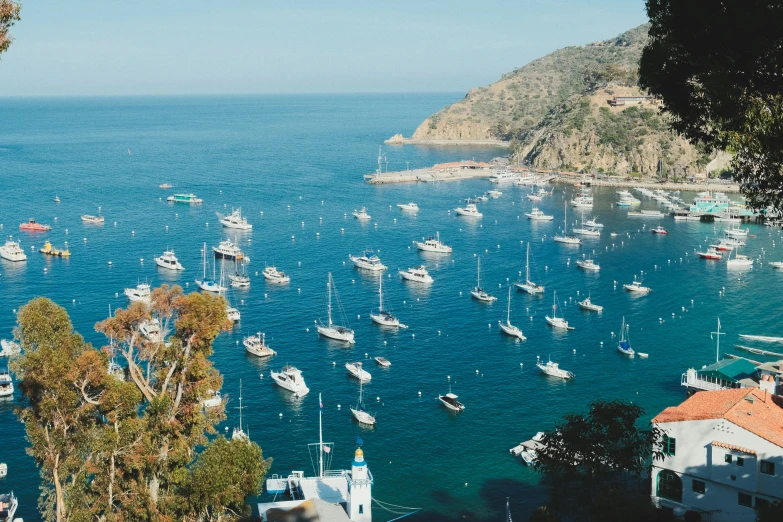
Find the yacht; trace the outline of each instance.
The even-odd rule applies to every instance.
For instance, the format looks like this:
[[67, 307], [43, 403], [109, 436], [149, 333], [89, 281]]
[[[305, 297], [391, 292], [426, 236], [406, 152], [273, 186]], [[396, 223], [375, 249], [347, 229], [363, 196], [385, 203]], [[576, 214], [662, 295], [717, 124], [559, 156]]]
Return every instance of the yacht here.
[[265, 344], [265, 334], [259, 332], [254, 336], [248, 336], [243, 339], [243, 344], [247, 352], [258, 357], [270, 357], [275, 355], [278, 353]]
[[167, 269], [176, 271], [185, 270], [183, 266], [178, 260], [173, 250], [167, 250], [159, 257], [155, 257], [154, 259], [157, 266]]
[[8, 368], [2, 368], [0, 371], [0, 397], [12, 396], [14, 392], [14, 388], [13, 381]]
[[745, 255], [734, 252], [734, 257], [729, 256], [727, 260], [727, 269], [751, 269], [753, 265], [753, 259], [752, 259]]
[[480, 257], [478, 257], [477, 280], [477, 286], [472, 289], [470, 293], [476, 299], [482, 302], [487, 302], [491, 303], [497, 300], [497, 298], [491, 295], [481, 288], [480, 281]]
[[524, 214], [531, 220], [538, 221], [552, 221], [554, 216], [547, 215], [536, 207], [533, 207], [532, 211]]
[[370, 220], [371, 216], [367, 213], [366, 207], [362, 207], [361, 210], [354, 210], [353, 215], [356, 218], [360, 220]]
[[167, 198], [168, 202], [179, 203], [200, 204], [204, 201], [195, 195], [190, 193], [186, 194], [175, 194]]
[[585, 310], [599, 312], [599, 313], [603, 311], [603, 306], [597, 305], [592, 302], [590, 296], [589, 296], [582, 301], [577, 302], [581, 308]]
[[0, 519], [4, 522], [13, 522], [17, 520], [21, 521], [21, 519], [15, 519], [14, 517], [18, 507], [18, 501], [13, 492], [10, 493], [0, 494], [0, 504], [4, 507], [0, 511]]
[[571, 202], [571, 206], [578, 208], [592, 208], [593, 204], [593, 198], [590, 196], [576, 196]]
[[440, 241], [439, 237], [439, 233], [436, 233], [436, 238], [430, 237], [425, 240], [421, 242], [415, 241], [414, 242], [417, 246], [418, 250], [427, 252], [444, 253], [452, 253], [452, 247], [446, 245]]
[[211, 395], [207, 398], [201, 400], [201, 405], [205, 408], [214, 408], [218, 407], [223, 404], [223, 400], [220, 391], [208, 390], [208, 393]]
[[[324, 324], [319, 321], [317, 324], [317, 330], [319, 334], [325, 337], [340, 341], [346, 342], [349, 344], [354, 344], [354, 331], [347, 326], [335, 325], [332, 320], [332, 292], [334, 285], [331, 273], [328, 274], [327, 291], [327, 323]], [[345, 323], [347, 324], [347, 321], [340, 305], [339, 297], [337, 297], [338, 307]]]
[[239, 405], [238, 407], [235, 408], [239, 410], [239, 426], [234, 428], [232, 432], [231, 441], [249, 441], [249, 437], [243, 429], [243, 416], [242, 412], [245, 407], [242, 406], [242, 381], [240, 378]]
[[578, 237], [571, 235], [567, 235], [565, 232], [568, 226], [567, 217], [567, 205], [564, 204], [564, 224], [563, 231], [564, 231], [562, 235], [558, 234], [553, 237], [553, 241], [557, 242], [574, 245], [581, 245], [582, 241]]
[[228, 239], [221, 241], [217, 247], [212, 247], [216, 257], [225, 259], [243, 261], [249, 262], [249, 258], [245, 256], [239, 247], [234, 244], [231, 240]]
[[467, 203], [464, 208], [456, 208], [455, 211], [458, 215], [469, 217], [476, 217], [478, 218], [483, 216], [483, 214], [477, 210], [476, 204], [472, 203]]
[[359, 398], [355, 408], [354, 407], [350, 407], [351, 412], [355, 419], [359, 422], [370, 426], [375, 425], [376, 421], [375, 417], [366, 410], [363, 400], [363, 380], [359, 378], [360, 387], [359, 394]]
[[507, 318], [505, 322], [499, 320], [498, 323], [500, 327], [502, 332], [510, 336], [515, 337], [521, 340], [526, 340], [526, 338], [521, 330], [516, 326], [510, 323], [510, 315], [511, 293], [511, 287], [509, 287], [508, 298], [507, 314]]
[[747, 237], [749, 233], [749, 228], [742, 229], [742, 228], [735, 226], [731, 228], [724, 231], [725, 234], [730, 237]]
[[562, 317], [557, 317], [557, 308], [558, 308], [556, 296], [556, 290], [554, 294], [552, 310], [553, 315], [551, 317], [547, 315], [545, 319], [548, 324], [554, 328], [568, 330], [574, 330], [574, 327], [570, 326], [566, 320]]
[[361, 383], [365, 383], [371, 381], [371, 374], [362, 368], [362, 362], [356, 362], [350, 363], [350, 362], [345, 364], [345, 367], [349, 374], [360, 381]]
[[722, 259], [722, 254], [718, 250], [713, 247], [709, 249], [705, 252], [697, 252], [698, 256], [703, 259], [714, 260], [718, 260], [718, 261]]
[[586, 236], [591, 237], [600, 237], [600, 231], [596, 229], [587, 227], [583, 225], [582, 227], [573, 228], [572, 231], [573, 234]]
[[234, 274], [229, 274], [228, 277], [231, 286], [235, 288], [246, 288], [250, 286], [251, 281], [250, 277], [246, 273], [244, 260], [241, 264], [242, 269], [240, 273], [239, 265], [235, 262], [234, 270]]
[[530, 244], [529, 241], [527, 245], [526, 264], [526, 277], [524, 283], [520, 281], [513, 284], [520, 290], [528, 293], [534, 295], [539, 294], [543, 294], [544, 290], [544, 286], [533, 283], [529, 278], [529, 256]]
[[650, 230], [654, 234], [666, 235], [669, 232], [662, 226], [660, 225]]
[[240, 207], [236, 209], [232, 209], [232, 213], [228, 215], [224, 215], [217, 213], [220, 222], [224, 227], [242, 230], [252, 230], [252, 225], [247, 222], [247, 218], [242, 215]]
[[207, 275], [206, 244], [205, 242], [202, 252], [203, 262], [203, 275], [201, 279], [196, 279], [195, 282], [200, 289], [205, 291], [218, 293], [227, 290], [217, 281], [215, 272], [216, 270], [215, 264], [213, 264], [213, 276], [211, 279], [207, 279]]
[[31, 217], [28, 222], [20, 224], [19, 228], [21, 230], [33, 232], [41, 232], [50, 231], [52, 227], [47, 224], [42, 224], [37, 222]]
[[577, 266], [582, 269], [588, 271], [599, 271], [601, 266], [597, 263], [595, 263], [593, 259], [580, 259], [576, 261]]
[[487, 202], [489, 199], [488, 195], [485, 193], [480, 196], [475, 196], [475, 198], [474, 199], [480, 202]]
[[417, 212], [419, 211], [419, 206], [415, 203], [412, 202], [408, 203], [400, 204], [398, 203], [397, 205], [400, 209], [404, 211]]
[[406, 271], [400, 270], [399, 273], [404, 280], [428, 284], [432, 283], [434, 280], [429, 274], [425, 266], [421, 264], [421, 266], [414, 268], [410, 268]]
[[136, 288], [128, 288], [124, 289], [124, 295], [128, 297], [129, 301], [134, 302], [141, 302], [147, 305], [151, 305], [151, 289], [149, 284], [145, 283], [139, 283]]
[[624, 289], [630, 292], [635, 293], [646, 294], [652, 292], [651, 288], [644, 286], [642, 286], [642, 282], [636, 280], [629, 284], [623, 284]]
[[151, 342], [155, 343], [159, 343], [163, 342], [164, 338], [159, 320], [156, 317], [151, 319], [142, 321], [139, 325], [139, 333], [145, 338]]
[[399, 319], [395, 317], [392, 313], [387, 310], [384, 310], [383, 305], [383, 296], [382, 285], [383, 275], [379, 273], [379, 308], [377, 313], [370, 312], [370, 317], [373, 322], [382, 326], [386, 326], [396, 328], [407, 328], [407, 326], [400, 323]]
[[458, 396], [450, 392], [444, 395], [439, 395], [438, 399], [441, 403], [444, 406], [450, 410], [456, 412], [461, 412], [466, 408], [463, 404], [457, 400]]
[[126, 376], [125, 375], [125, 368], [124, 368], [114, 360], [113, 356], [109, 361], [107, 371], [109, 375], [120, 381], [125, 381]]
[[630, 344], [630, 340], [628, 335], [629, 329], [629, 325], [625, 321], [624, 316], [623, 318], [621, 329], [620, 339], [618, 345], [618, 351], [623, 354], [631, 356], [635, 355], [634, 351]]
[[583, 227], [596, 228], [603, 228], [604, 226], [603, 224], [596, 221], [596, 218], [593, 218], [583, 222]]
[[278, 271], [275, 266], [269, 266], [264, 269], [263, 274], [264, 278], [271, 283], [284, 284], [288, 284], [291, 278], [282, 271]]
[[494, 190], [489, 190], [487, 193], [491, 198], [496, 199], [503, 195], [502, 191], [497, 190], [493, 189]]
[[104, 224], [105, 220], [104, 216], [83, 215], [82, 214], [81, 219], [84, 223], [93, 224]]
[[542, 200], [542, 196], [539, 195], [533, 192], [530, 193], [526, 195], [527, 199], [536, 202], [538, 202]]
[[10, 237], [3, 246], [0, 246], [0, 258], [15, 262], [27, 261], [27, 257], [23, 250], [20, 247], [20, 243], [14, 241]]
[[220, 275], [219, 286], [223, 289], [219, 291], [219, 295], [223, 297], [226, 303], [226, 314], [228, 319], [233, 322], [239, 322], [241, 319], [241, 314], [239, 310], [231, 305], [230, 300], [227, 294], [227, 288], [225, 285], [225, 277], [224, 264], [221, 264], [221, 270]]
[[665, 216], [662, 212], [655, 210], [652, 211], [648, 210], [643, 210], [639, 212], [633, 211], [629, 211], [626, 216], [628, 217], [651, 218], [662, 218]]
[[489, 181], [496, 184], [509, 183], [513, 182], [520, 177], [518, 174], [510, 172], [506, 170], [502, 170], [493, 174], [489, 177]]
[[293, 393], [298, 397], [303, 397], [310, 391], [305, 382], [302, 376], [302, 372], [295, 367], [290, 365], [285, 365], [280, 372], [270, 371], [270, 375], [271, 377], [277, 385]]
[[353, 263], [356, 268], [373, 271], [383, 271], [387, 269], [387, 266], [383, 265], [379, 257], [371, 250], [365, 250], [362, 256], [354, 256], [349, 254], [349, 258]]
[[557, 377], [563, 379], [572, 379], [575, 377], [573, 373], [569, 371], [559, 368], [559, 364], [551, 361], [551, 359], [544, 363], [539, 360], [536, 365], [543, 373], [550, 376]]
[[768, 265], [773, 268], [778, 269], [783, 269], [783, 262], [779, 261], [771, 261], [773, 262], [768, 262]]

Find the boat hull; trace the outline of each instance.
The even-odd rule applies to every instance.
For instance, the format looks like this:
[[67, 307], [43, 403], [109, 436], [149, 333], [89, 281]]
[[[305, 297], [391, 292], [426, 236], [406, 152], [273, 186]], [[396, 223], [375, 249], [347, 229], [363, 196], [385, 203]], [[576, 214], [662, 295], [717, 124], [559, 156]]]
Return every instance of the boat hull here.
[[503, 333], [509, 336], [517, 338], [520, 340], [526, 340], [526, 338], [518, 327], [509, 324], [505, 324], [501, 321], [498, 322], [500, 328]]
[[318, 335], [335, 340], [345, 342], [350, 344], [354, 344], [354, 333], [352, 330], [344, 329], [339, 329], [334, 327], [320, 326], [317, 326]]

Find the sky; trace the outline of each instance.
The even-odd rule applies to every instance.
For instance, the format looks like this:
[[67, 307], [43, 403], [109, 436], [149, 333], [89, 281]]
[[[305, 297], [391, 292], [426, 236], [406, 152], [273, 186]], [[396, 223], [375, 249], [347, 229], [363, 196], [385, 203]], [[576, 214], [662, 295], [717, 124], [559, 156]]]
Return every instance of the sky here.
[[496, 81], [501, 75], [559, 48], [610, 38], [647, 21], [642, 0], [444, 0], [440, 1], [256, 0], [22, 0], [22, 19], [10, 30], [15, 40], [8, 52], [0, 56], [0, 96], [138, 95], [209, 94], [398, 92], [461, 92]]

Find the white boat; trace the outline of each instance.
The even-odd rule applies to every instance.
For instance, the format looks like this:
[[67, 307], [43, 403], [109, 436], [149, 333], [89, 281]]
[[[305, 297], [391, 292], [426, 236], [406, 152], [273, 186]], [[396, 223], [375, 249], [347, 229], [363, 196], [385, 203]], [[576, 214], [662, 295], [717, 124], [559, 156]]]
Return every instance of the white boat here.
[[140, 283], [134, 288], [128, 288], [124, 289], [124, 295], [132, 302], [141, 302], [147, 305], [151, 305], [151, 289], [149, 284], [145, 283]]
[[603, 311], [603, 306], [595, 304], [591, 300], [590, 296], [589, 296], [583, 300], [578, 302], [580, 308], [590, 311], [594, 311], [600, 313]]
[[577, 266], [582, 269], [588, 271], [600, 271], [600, 265], [592, 260], [594, 259], [583, 259], [585, 260], [580, 259], [576, 261]]
[[482, 289], [480, 283], [480, 256], [478, 257], [477, 280], [477, 286], [473, 288], [470, 292], [473, 297], [474, 298], [482, 302], [493, 302], [497, 300], [497, 298], [491, 295]]
[[7, 476], [8, 472], [8, 467], [6, 463], [0, 463], [0, 478], [4, 478]]
[[478, 211], [476, 205], [473, 203], [468, 203], [464, 207], [456, 208], [455, 211], [458, 215], [469, 217], [481, 217], [484, 215]]
[[428, 284], [432, 283], [434, 280], [429, 274], [425, 266], [423, 265], [414, 268], [410, 268], [404, 271], [402, 270], [399, 271], [399, 275], [405, 280], [413, 282]]
[[553, 362], [551, 359], [544, 363], [539, 360], [536, 365], [543, 373], [547, 375], [564, 379], [570, 379], [574, 378], [574, 374], [572, 372], [559, 368], [559, 363]]
[[557, 308], [558, 308], [556, 296], [556, 290], [553, 297], [552, 316], [545, 316], [545, 319], [548, 324], [554, 328], [568, 330], [574, 330], [574, 327], [570, 326], [566, 320], [562, 317], [557, 317]]
[[305, 382], [302, 376], [302, 372], [295, 367], [290, 365], [285, 365], [280, 372], [270, 371], [270, 375], [274, 382], [280, 387], [293, 393], [298, 397], [303, 397], [310, 391]]
[[[329, 272], [327, 286], [327, 323], [324, 324], [319, 321], [317, 324], [317, 330], [319, 334], [325, 337], [340, 341], [346, 342], [350, 344], [354, 344], [354, 331], [347, 326], [335, 325], [332, 320], [332, 292], [334, 285], [331, 273]], [[345, 323], [348, 324], [340, 304], [339, 297], [337, 295], [338, 307]]]
[[175, 194], [172, 196], [167, 197], [167, 202], [180, 203], [199, 204], [204, 203], [202, 199], [191, 193], [186, 194]]
[[731, 228], [724, 231], [725, 234], [730, 237], [747, 237], [749, 233], [749, 228], [743, 229], [735, 226]]
[[160, 256], [154, 258], [156, 265], [162, 268], [177, 271], [184, 270], [183, 266], [178, 260], [173, 250], [167, 250]]
[[291, 278], [282, 271], [278, 271], [275, 266], [268, 266], [264, 269], [263, 274], [264, 278], [271, 283], [282, 284], [288, 284]]
[[745, 246], [745, 241], [735, 238], [727, 237], [720, 240], [719, 244], [734, 247], [734, 248], [738, 247]]
[[583, 222], [583, 226], [585, 227], [594, 228], [603, 228], [604, 226], [603, 224], [596, 221], [596, 218], [593, 218]]
[[520, 175], [504, 170], [494, 173], [489, 177], [489, 181], [496, 184], [509, 183], [513, 182], [518, 179]]
[[353, 263], [356, 268], [373, 271], [383, 271], [387, 269], [387, 266], [383, 265], [379, 257], [371, 250], [365, 250], [362, 256], [354, 256], [349, 254], [349, 258]]
[[577, 237], [572, 235], [566, 235], [566, 231], [568, 226], [567, 217], [567, 205], [564, 205], [564, 222], [563, 233], [562, 235], [558, 234], [553, 237], [553, 241], [561, 243], [575, 245], [579, 245], [583, 242]]
[[532, 192], [526, 195], [527, 199], [536, 202], [538, 202], [542, 200], [542, 197], [539, 195], [535, 193]]
[[783, 269], [783, 262], [779, 261], [772, 261], [767, 264], [773, 268], [779, 269]]
[[631, 356], [635, 356], [635, 352], [630, 344], [629, 333], [629, 327], [625, 320], [623, 315], [620, 339], [617, 348], [620, 353]]
[[722, 254], [714, 247], [709, 249], [705, 252], [697, 252], [698, 256], [703, 259], [714, 260], [718, 260], [718, 261], [722, 259]]
[[93, 224], [104, 224], [105, 220], [104, 216], [82, 215], [81, 214], [81, 219], [84, 223]]
[[12, 378], [8, 369], [3, 367], [0, 371], [0, 397], [12, 396], [14, 392], [14, 387]]
[[27, 257], [23, 250], [20, 247], [20, 243], [14, 241], [10, 237], [3, 246], [0, 246], [0, 258], [15, 262], [27, 261]]
[[201, 405], [205, 408], [212, 408], [219, 407], [223, 402], [222, 397], [220, 391], [209, 390], [210, 394], [208, 398], [201, 400]]
[[366, 208], [362, 206], [361, 210], [354, 210], [353, 215], [356, 219], [363, 220], [369, 220], [372, 218], [371, 217], [367, 212]]
[[739, 253], [735, 249], [734, 253], [734, 257], [732, 259], [731, 252], [727, 261], [727, 269], [751, 269], [753, 265], [753, 260], [747, 256]]
[[494, 199], [500, 198], [499, 197], [503, 194], [501, 191], [493, 189], [488, 191], [487, 194]]
[[378, 356], [374, 358], [377, 364], [382, 367], [387, 368], [391, 366], [391, 363], [384, 357]]
[[60, 203], [61, 201], [58, 195], [56, 195], [54, 199], [55, 204], [56, 203]]
[[573, 234], [586, 236], [591, 237], [600, 237], [600, 231], [595, 229], [583, 226], [581, 227], [573, 228], [572, 231]]
[[219, 293], [226, 301], [226, 309], [227, 318], [233, 322], [237, 322], [241, 320], [241, 314], [239, 310], [231, 305], [230, 300], [227, 294], [227, 288], [225, 285], [225, 275], [224, 266], [225, 265], [221, 264], [220, 280], [219, 284], [222, 289]]
[[778, 343], [783, 343], [783, 337], [765, 336], [759, 335], [739, 334], [739, 337], [748, 340], [763, 342]]
[[652, 218], [663, 218], [664, 216], [663, 212], [657, 211], [644, 210], [639, 212], [634, 211], [630, 211], [627, 213], [627, 217]]
[[439, 237], [439, 233], [436, 233], [436, 238], [430, 237], [426, 239], [421, 242], [415, 241], [414, 242], [417, 246], [418, 250], [427, 252], [442, 253], [446, 254], [452, 252], [452, 247], [446, 245], [440, 241]]
[[592, 208], [593, 204], [593, 198], [589, 196], [579, 196], [571, 200], [571, 206], [578, 208]]
[[275, 355], [278, 353], [265, 344], [265, 333], [259, 332], [254, 336], [248, 336], [243, 339], [243, 344], [247, 352], [258, 357], [270, 357]]
[[554, 216], [547, 215], [536, 207], [533, 207], [532, 211], [524, 214], [531, 220], [538, 221], [552, 221]]
[[518, 281], [513, 284], [520, 290], [528, 293], [533, 295], [540, 294], [544, 293], [544, 286], [533, 283], [535, 282], [530, 281], [529, 260], [530, 243], [528, 242], [527, 246], [526, 261], [526, 271], [525, 282]]
[[163, 342], [165, 335], [163, 334], [160, 322], [156, 317], [151, 319], [145, 320], [139, 323], [139, 333], [148, 340], [154, 343], [159, 343]]
[[21, 353], [21, 347], [18, 343], [3, 338], [0, 342], [0, 357], [9, 357]]
[[505, 322], [499, 320], [498, 324], [502, 332], [510, 336], [515, 337], [521, 340], [526, 340], [526, 338], [523, 334], [522, 330], [517, 327], [510, 322], [510, 315], [511, 293], [511, 287], [509, 287], [507, 313], [507, 317]]
[[407, 326], [400, 323], [399, 319], [395, 317], [392, 313], [387, 310], [384, 310], [383, 305], [383, 294], [382, 287], [383, 275], [379, 273], [379, 308], [377, 313], [370, 312], [370, 317], [373, 322], [382, 326], [405, 329]]
[[21, 518], [14, 519], [18, 506], [18, 501], [13, 492], [0, 495], [0, 503], [3, 507], [1, 511], [0, 519], [4, 522], [13, 522], [16, 520], [22, 522]]
[[624, 289], [630, 292], [634, 293], [647, 294], [651, 292], [651, 288], [642, 285], [641, 281], [634, 280], [632, 283], [623, 285]]
[[224, 215], [220, 213], [216, 213], [221, 223], [224, 227], [242, 230], [252, 230], [252, 224], [247, 223], [247, 218], [242, 215], [241, 208], [232, 209], [232, 214]]
[[235, 261], [234, 266], [234, 274], [228, 274], [228, 278], [232, 287], [237, 288], [246, 288], [250, 286], [251, 280], [249, 276], [247, 275], [245, 267], [246, 267], [244, 259], [241, 264], [241, 273], [239, 269], [240, 264]]
[[349, 374], [360, 381], [362, 383], [369, 382], [372, 378], [371, 374], [362, 368], [362, 362], [356, 362], [350, 363], [350, 362], [345, 364], [345, 367]]
[[196, 279], [195, 284], [202, 290], [217, 293], [227, 290], [216, 279], [216, 273], [215, 275], [216, 267], [213, 263], [213, 275], [212, 279], [207, 279], [206, 268], [207, 270], [206, 249], [206, 243], [205, 243], [202, 251], [203, 263], [203, 275], [201, 279]]
[[215, 257], [231, 260], [235, 260], [249, 262], [250, 260], [243, 253], [239, 247], [234, 244], [231, 240], [227, 239], [220, 242], [218, 246], [212, 247], [215, 255]]
[[[375, 425], [376, 421], [375, 417], [366, 410], [363, 400], [363, 380], [359, 379], [360, 386], [359, 397], [356, 407], [351, 407], [350, 409], [352, 414], [357, 421], [363, 424], [370, 425]], [[360, 365], [362, 363], [356, 363]]]
[[458, 396], [450, 392], [444, 395], [439, 395], [438, 399], [441, 403], [444, 406], [450, 410], [456, 412], [461, 412], [466, 408], [463, 404], [457, 400]]
[[416, 203], [410, 202], [411, 203], [406, 203], [402, 204], [398, 203], [397, 205], [400, 209], [404, 211], [417, 212], [419, 211], [419, 207]]
[[242, 404], [243, 397], [242, 396], [242, 381], [240, 378], [239, 405], [238, 407], [235, 408], [239, 410], [239, 426], [234, 428], [232, 432], [231, 441], [248, 441], [249, 437], [243, 429], [243, 416], [242, 412], [244, 408]]

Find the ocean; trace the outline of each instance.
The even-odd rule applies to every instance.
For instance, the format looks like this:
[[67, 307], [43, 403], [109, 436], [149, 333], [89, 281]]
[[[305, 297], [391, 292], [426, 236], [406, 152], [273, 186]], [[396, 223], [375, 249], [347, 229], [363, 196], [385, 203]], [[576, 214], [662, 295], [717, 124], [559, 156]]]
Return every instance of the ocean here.
[[[238, 425], [237, 398], [242, 381], [245, 429], [274, 462], [270, 473], [313, 472], [306, 444], [318, 440], [318, 394], [323, 394], [324, 440], [335, 443], [332, 468], [349, 468], [358, 435], [374, 478], [373, 496], [382, 502], [424, 509], [411, 520], [503, 520], [507, 496], [515, 519], [523, 520], [547, 498], [535, 475], [507, 450], [596, 399], [626, 399], [644, 406], [648, 417], [686, 398], [679, 375], [715, 360], [714, 330], [720, 317], [722, 352], [737, 353], [738, 333], [779, 335], [783, 274], [759, 263], [782, 259], [780, 230], [753, 224], [745, 253], [758, 260], [750, 273], [728, 272], [724, 263], [700, 261], [694, 252], [721, 233], [721, 224], [629, 219], [617, 205], [614, 188], [596, 188], [593, 215], [606, 225], [601, 237], [572, 248], [551, 241], [563, 222], [563, 204], [572, 198], [575, 188], [559, 184], [539, 205], [555, 221], [530, 223], [523, 214], [531, 208], [524, 188], [502, 184], [503, 196], [479, 205], [483, 219], [458, 218], [452, 209], [494, 187], [486, 180], [377, 186], [365, 184], [362, 176], [375, 170], [380, 145], [384, 169], [399, 170], [459, 159], [488, 160], [505, 152], [490, 148], [383, 146], [383, 140], [400, 131], [408, 136], [425, 117], [461, 97], [457, 94], [0, 99], [0, 175], [3, 181], [0, 211], [1, 233], [20, 238], [29, 260], [20, 264], [0, 262], [0, 338], [11, 338], [17, 309], [35, 296], [47, 296], [66, 308], [78, 332], [98, 347], [107, 342], [93, 327], [113, 309], [128, 305], [122, 290], [140, 282], [178, 284], [190, 292], [201, 271], [201, 250], [231, 236], [250, 257], [251, 288], [228, 293], [243, 320], [216, 340], [213, 361], [225, 378], [223, 393], [231, 398], [221, 432]], [[17, 516], [36, 521], [39, 474], [25, 450], [24, 430], [12, 410], [21, 403], [18, 395], [0, 405], [4, 444], [0, 459], [10, 467], [0, 491], [14, 491], [21, 501]], [[384, 275], [384, 303], [410, 328], [391, 333], [370, 323], [369, 312], [378, 306], [377, 275], [354, 270], [347, 257], [372, 247], [390, 269]], [[327, 275], [331, 272], [349, 322], [356, 332], [356, 345], [350, 348], [317, 337], [313, 321], [325, 317]], [[543, 298], [512, 292], [511, 317], [528, 338], [522, 343], [501, 335], [496, 323], [506, 315], [507, 286], [523, 274], [527, 244], [531, 243], [531, 279], [547, 287]], [[373, 380], [364, 389], [367, 406], [378, 418], [370, 430], [354, 422], [348, 407], [358, 398], [358, 382], [347, 376], [344, 363], [364, 360]], [[312, 392], [298, 401], [274, 385], [268, 373], [287, 364], [299, 367]], [[262, 330], [277, 356], [265, 362], [245, 354], [241, 339]], [[222, 229], [216, 215], [240, 206], [254, 230], [240, 234]], [[451, 256], [424, 256], [411, 242], [436, 233], [455, 250]], [[402, 283], [396, 271], [424, 263], [435, 280], [428, 288]], [[542, 376], [535, 366], [538, 358], [555, 360], [577, 376], [569, 383]], [[631, 345], [650, 358], [626, 358], [615, 350], [622, 317], [630, 324]], [[553, 304], [553, 290], [573, 332], [555, 332], [544, 321]], [[187, 270], [174, 274], [157, 268], [152, 259], [171, 247]], [[493, 305], [481, 304], [470, 298], [480, 255], [483, 287], [499, 298]], [[292, 276], [288, 286], [266, 285], [260, 271], [270, 263]], [[435, 398], [451, 389], [467, 407], [460, 415], [449, 414]], [[71, 251], [71, 259], [49, 258], [37, 252], [46, 239]], [[176, 192], [193, 192], [205, 200], [202, 205], [167, 204], [166, 197]], [[46, 234], [21, 233], [17, 226], [31, 217], [54, 228]], [[637, 276], [654, 292], [637, 298], [621, 288]], [[587, 253], [602, 265], [599, 273], [584, 273], [574, 262]], [[605, 309], [602, 314], [580, 312], [576, 301], [588, 295]], [[84, 225], [79, 215], [100, 213], [107, 217], [104, 226]], [[401, 212], [395, 204], [413, 201], [420, 206], [416, 216]], [[350, 213], [365, 205], [373, 219], [360, 223]], [[374, 520], [391, 520], [398, 515], [374, 506]], [[393, 366], [381, 370], [371, 359], [385, 356]], [[666, 237], [649, 233], [659, 223], [670, 230]], [[657, 203], [645, 199], [642, 209], [656, 209]], [[569, 207], [569, 223], [579, 218]]]

